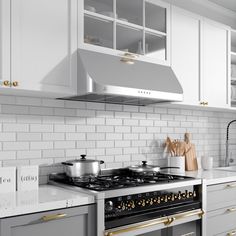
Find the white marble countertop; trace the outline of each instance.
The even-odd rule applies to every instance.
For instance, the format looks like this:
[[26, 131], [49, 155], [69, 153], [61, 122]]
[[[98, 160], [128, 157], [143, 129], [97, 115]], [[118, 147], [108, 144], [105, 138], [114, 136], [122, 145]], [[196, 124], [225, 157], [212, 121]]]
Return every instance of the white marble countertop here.
[[193, 171], [186, 171], [184, 175], [205, 180], [206, 184], [209, 185], [218, 184], [228, 182], [236, 181], [236, 172], [221, 170], [217, 169], [214, 169], [210, 170], [206, 170], [208, 171], [203, 170]]
[[59, 209], [90, 204], [94, 203], [94, 196], [83, 193], [71, 191], [66, 189], [55, 186], [49, 185], [41, 185], [38, 190], [24, 192], [20, 192], [8, 193], [0, 194], [0, 218], [2, 218], [20, 215], [39, 212]]

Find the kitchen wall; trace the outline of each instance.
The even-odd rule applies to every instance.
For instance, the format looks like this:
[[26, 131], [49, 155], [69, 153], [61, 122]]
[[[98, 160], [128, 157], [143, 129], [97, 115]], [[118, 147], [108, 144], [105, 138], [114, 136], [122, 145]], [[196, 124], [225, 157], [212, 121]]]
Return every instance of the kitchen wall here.
[[[48, 99], [7, 96], [0, 96], [0, 165], [4, 166], [36, 164], [42, 166], [40, 172], [41, 182], [45, 182], [47, 178], [47, 174], [59, 170], [63, 170], [61, 166], [57, 164], [64, 160], [76, 158], [85, 153], [91, 158], [101, 159], [105, 161], [105, 167], [121, 167], [140, 162], [145, 159], [152, 163], [164, 165], [166, 160], [163, 156], [163, 143], [168, 134], [172, 138], [182, 139], [185, 132], [190, 132], [197, 149], [197, 156], [209, 155], [214, 157], [215, 165], [218, 165], [221, 158], [225, 151], [225, 135], [227, 122], [236, 118], [236, 112], [222, 112], [210, 111], [206, 109], [199, 110], [187, 108], [173, 108], [165, 106], [159, 106], [143, 107], [93, 103], [76, 102]], [[231, 133], [231, 137], [236, 138], [236, 130], [235, 127]]]

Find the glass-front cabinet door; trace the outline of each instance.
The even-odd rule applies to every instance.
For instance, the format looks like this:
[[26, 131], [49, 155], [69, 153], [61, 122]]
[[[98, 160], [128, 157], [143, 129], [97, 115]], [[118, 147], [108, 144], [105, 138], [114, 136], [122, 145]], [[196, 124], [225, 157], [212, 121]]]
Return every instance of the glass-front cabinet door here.
[[79, 48], [87, 49], [119, 56], [127, 55], [131, 55], [137, 59], [160, 64], [169, 64], [170, 28], [170, 5], [158, 0], [84, 0], [79, 2]]

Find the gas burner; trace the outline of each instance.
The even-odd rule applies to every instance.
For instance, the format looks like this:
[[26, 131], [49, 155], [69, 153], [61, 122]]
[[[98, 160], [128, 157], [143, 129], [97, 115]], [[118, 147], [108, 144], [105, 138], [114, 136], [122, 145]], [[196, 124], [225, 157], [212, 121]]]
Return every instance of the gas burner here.
[[50, 176], [50, 179], [59, 182], [66, 184], [73, 185], [79, 187], [97, 191], [103, 191], [117, 189], [148, 185], [155, 184], [160, 184], [181, 181], [188, 179], [192, 179], [193, 178], [182, 176], [172, 175], [158, 172], [154, 172], [151, 174], [145, 175], [147, 174], [135, 174], [125, 171], [119, 173], [102, 175], [95, 177], [90, 176], [81, 178], [70, 178], [63, 174], [54, 174]]

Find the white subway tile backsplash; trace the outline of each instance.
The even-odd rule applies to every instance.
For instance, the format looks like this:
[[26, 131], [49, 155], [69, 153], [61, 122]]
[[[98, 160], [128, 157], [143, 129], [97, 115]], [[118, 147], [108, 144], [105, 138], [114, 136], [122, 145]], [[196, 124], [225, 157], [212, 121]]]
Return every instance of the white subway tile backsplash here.
[[30, 159], [41, 158], [42, 154], [41, 156], [41, 151], [17, 151], [17, 159]]
[[40, 141], [41, 139], [41, 133], [17, 133], [17, 141]]
[[7, 114], [28, 114], [29, 108], [28, 106], [8, 105], [1, 105], [1, 112]]
[[116, 133], [106, 133], [106, 140], [122, 140], [122, 134]]
[[65, 134], [63, 133], [43, 133], [42, 136], [43, 141], [52, 141], [57, 140], [55, 141], [65, 140]]
[[43, 141], [39, 141], [41, 142], [31, 142], [30, 145], [30, 149], [35, 150], [40, 150], [49, 149], [53, 149], [53, 142]]
[[3, 132], [28, 132], [29, 130], [29, 125], [27, 124], [11, 124], [5, 123], [7, 124], [3, 124]]
[[29, 107], [29, 110], [30, 114], [37, 115], [45, 115], [43, 116], [49, 115], [53, 115], [53, 108], [41, 107], [35, 107], [31, 106], [33, 107]]
[[29, 142], [4, 142], [3, 145], [3, 150], [7, 150], [5, 151], [12, 150], [16, 151], [21, 150], [29, 150]]
[[54, 125], [54, 131], [57, 132], [67, 132], [65, 133], [75, 132], [76, 130], [76, 126], [74, 125], [65, 125], [61, 124], [59, 125]]
[[16, 141], [16, 133], [0, 133], [0, 142], [9, 141]]
[[[0, 166], [36, 164], [42, 165], [40, 179], [46, 179], [48, 173], [58, 170], [64, 171], [57, 163], [70, 159], [79, 158], [81, 154], [87, 154], [89, 158], [104, 159], [106, 168], [120, 167], [132, 164], [136, 164], [143, 160], [147, 160], [151, 163], [164, 164], [163, 153], [163, 149], [162, 145], [168, 134], [172, 139], [179, 138], [183, 139], [185, 131], [191, 133], [192, 139], [196, 146], [198, 155], [212, 155], [217, 163], [225, 152], [226, 127], [228, 122], [235, 117], [235, 112], [221, 112], [191, 109], [190, 108], [182, 109], [166, 106], [150, 106], [142, 107], [122, 105], [92, 103], [35, 98], [4, 96], [0, 96]], [[236, 126], [231, 128], [230, 137], [236, 139]]]
[[76, 141], [55, 141], [54, 144], [54, 148], [57, 149], [71, 149], [75, 148], [76, 143], [74, 142]]
[[53, 132], [53, 125], [43, 124], [30, 124], [30, 132], [43, 132], [41, 133], [46, 132]]

